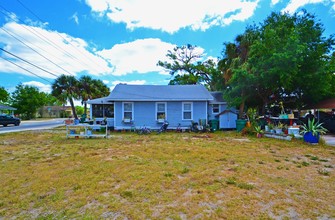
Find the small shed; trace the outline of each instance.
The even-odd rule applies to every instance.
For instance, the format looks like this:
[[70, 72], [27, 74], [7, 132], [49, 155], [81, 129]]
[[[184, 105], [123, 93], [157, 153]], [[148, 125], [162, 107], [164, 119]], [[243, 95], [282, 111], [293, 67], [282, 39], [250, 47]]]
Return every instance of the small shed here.
[[230, 109], [226, 109], [217, 115], [218, 118], [219, 116], [219, 127], [223, 129], [235, 129], [236, 127], [237, 113]]
[[222, 129], [235, 129], [236, 127], [236, 120], [237, 118], [236, 109], [228, 107], [228, 103], [224, 100], [223, 95], [223, 94], [224, 93], [216, 91], [218, 92], [211, 92], [212, 97], [213, 95], [213, 100], [209, 102], [209, 119], [212, 120], [219, 120], [219, 128]]

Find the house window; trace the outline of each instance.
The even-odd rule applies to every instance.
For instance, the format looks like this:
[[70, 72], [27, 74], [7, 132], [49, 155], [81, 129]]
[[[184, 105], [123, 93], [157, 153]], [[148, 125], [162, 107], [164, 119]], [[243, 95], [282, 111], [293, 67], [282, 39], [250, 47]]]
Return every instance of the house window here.
[[103, 117], [114, 118], [114, 104], [93, 104], [92, 107], [92, 117], [101, 118]]
[[123, 105], [123, 120], [126, 119], [134, 120], [133, 119], [133, 103], [131, 102], [124, 102]]
[[215, 113], [219, 113], [219, 104], [213, 104], [212, 107], [212, 112]]
[[114, 104], [108, 104], [103, 106], [105, 107], [103, 108], [105, 117], [112, 118], [114, 118]]
[[192, 102], [183, 102], [182, 107], [182, 115], [183, 113], [182, 118], [184, 120], [192, 120], [192, 116], [193, 106]]
[[156, 105], [156, 120], [160, 119], [162, 120], [166, 120], [167, 112], [167, 106], [165, 102], [157, 102]]
[[94, 104], [92, 106], [92, 116], [95, 117], [103, 117], [103, 107], [102, 105]]

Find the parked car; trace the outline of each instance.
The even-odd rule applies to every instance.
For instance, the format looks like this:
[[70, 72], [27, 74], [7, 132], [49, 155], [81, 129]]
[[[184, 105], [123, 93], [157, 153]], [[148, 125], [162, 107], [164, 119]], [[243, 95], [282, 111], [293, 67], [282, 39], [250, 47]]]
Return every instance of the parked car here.
[[0, 117], [0, 125], [3, 125], [5, 127], [9, 124], [14, 124], [12, 125], [19, 126], [21, 122], [21, 120], [20, 119], [9, 115], [3, 114], [1, 114]]
[[[335, 115], [322, 111], [316, 111], [314, 115], [315, 120], [320, 123], [322, 123], [322, 126], [327, 129], [330, 133], [335, 133]], [[306, 124], [308, 121], [308, 117], [305, 116], [305, 117], [300, 118], [301, 121]]]

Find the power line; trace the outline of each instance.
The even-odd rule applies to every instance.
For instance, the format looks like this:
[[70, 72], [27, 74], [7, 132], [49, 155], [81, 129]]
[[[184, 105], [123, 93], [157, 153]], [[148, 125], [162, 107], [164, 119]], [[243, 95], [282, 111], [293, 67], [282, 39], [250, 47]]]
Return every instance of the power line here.
[[21, 60], [39, 69], [52, 75], [56, 77], [58, 77], [57, 75], [36, 65], [18, 56], [2, 48], [0, 48], [0, 50], [1, 50]]
[[47, 60], [52, 63], [56, 66], [63, 70], [64, 71], [70, 74], [71, 75], [75, 75], [71, 73], [51, 60], [45, 56], [40, 53], [39, 52], [28, 45], [21, 40], [16, 37], [7, 30], [5, 28], [1, 27], [1, 29], [5, 31], [8, 34], [23, 44], [27, 47], [29, 48]]
[[[45, 22], [35, 13], [25, 5], [19, 0], [15, 0], [20, 4], [28, 11], [37, 18], [37, 19], [43, 23]], [[81, 51], [65, 38], [57, 32], [56, 32], [58, 36], [59, 36], [66, 42], [74, 48], [74, 49], [78, 51], [80, 55], [82, 55]], [[86, 56], [81, 56], [84, 58], [88, 61], [92, 63], [92, 62], [96, 65], [100, 67], [103, 72], [104, 72], [107, 70], [103, 67], [98, 63], [97, 63], [93, 60], [88, 59]], [[80, 61], [76, 56], [75, 58]]]
[[[15, 19], [14, 19], [10, 16], [2, 11], [0, 11], [0, 13], [1, 13], [6, 16], [13, 21], [28, 31], [33, 34], [40, 39], [50, 45], [57, 50], [62, 53], [64, 53], [69, 57], [74, 58], [72, 59], [77, 59], [77, 58], [65, 50], [64, 50], [59, 46], [55, 43], [50, 40], [45, 36], [41, 33], [37, 31], [33, 28], [31, 26], [23, 25], [19, 23], [17, 23]], [[72, 63], [68, 63], [68, 62], [55, 56], [51, 54], [48, 55], [50, 55], [74, 67]], [[0, 5], [0, 9], [1, 8], [8, 13], [12, 13], [11, 12], [7, 10], [7, 9]], [[18, 18], [15, 18], [19, 21], [24, 24], [24, 23], [25, 22]], [[49, 53], [43, 49], [42, 48], [35, 45], [37, 47], [47, 53]]]
[[5, 57], [0, 56], [1, 58], [14, 65], [32, 74], [39, 78], [41, 78], [41, 79], [46, 81], [51, 84], [53, 83], [49, 81], [50, 80], [45, 79], [42, 77], [38, 75], [23, 67], [13, 62], [8, 59], [4, 58]]
[[[108, 68], [103, 67], [99, 63], [94, 60], [91, 60], [80, 51], [77, 47], [73, 45], [73, 43], [69, 41], [59, 33], [56, 30], [55, 33], [64, 40], [67, 44], [72, 46], [76, 50], [80, 53], [79, 54], [92, 64], [97, 64], [95, 65], [91, 65], [87, 66], [87, 63], [82, 60], [77, 57], [79, 56], [74, 56], [50, 40], [44, 35], [35, 29], [28, 25], [23, 25], [19, 23], [8, 14], [12, 13], [6, 9], [0, 5], [0, 6], [4, 11], [0, 10], [1, 13], [8, 17], [16, 23], [20, 25], [34, 35], [48, 44], [51, 45], [58, 50], [70, 57], [76, 59], [80, 62], [82, 62], [88, 67], [93, 67], [97, 70], [95, 67], [98, 66], [104, 71], [109, 71]], [[21, 37], [21, 41], [18, 36], [14, 36], [13, 32], [10, 32], [3, 27], [0, 27], [9, 35], [44, 58], [64, 71], [70, 74], [70, 75], [74, 75], [45, 56], [33, 48], [32, 46], [36, 47], [46, 52], [46, 51], [34, 44], [29, 42], [29, 45], [23, 41], [28, 41]], [[55, 74], [32, 63], [9, 52], [13, 56], [39, 69], [52, 75], [56, 76]], [[17, 0], [23, 7], [33, 15], [40, 21], [43, 23], [45, 22], [35, 13], [26, 6], [19, 0]], [[38, 76], [30, 71], [21, 67], [17, 65], [17, 66], [44, 80], [42, 77]], [[14, 62], [1, 57], [14, 65]], [[26, 23], [18, 18], [17, 18], [22, 24]], [[112, 75], [112, 77], [118, 78], [117, 77]], [[3, 12], [9, 13], [7, 14]]]

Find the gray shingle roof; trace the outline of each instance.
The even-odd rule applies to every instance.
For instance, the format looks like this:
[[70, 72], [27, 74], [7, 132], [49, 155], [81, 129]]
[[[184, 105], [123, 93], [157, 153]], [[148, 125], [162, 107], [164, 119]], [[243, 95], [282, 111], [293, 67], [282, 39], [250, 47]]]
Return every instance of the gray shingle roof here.
[[18, 109], [8, 106], [4, 105], [2, 105], [0, 104], [0, 110], [12, 110], [13, 111]]
[[202, 101], [206, 101], [213, 100], [213, 98], [206, 88], [202, 85], [134, 85], [118, 84], [107, 98], [107, 99], [111, 100], [120, 101], [195, 101], [197, 100]]
[[209, 103], [226, 103], [226, 102], [223, 98], [223, 93], [221, 92], [211, 92], [209, 93], [213, 96], [214, 100], [213, 100]]

